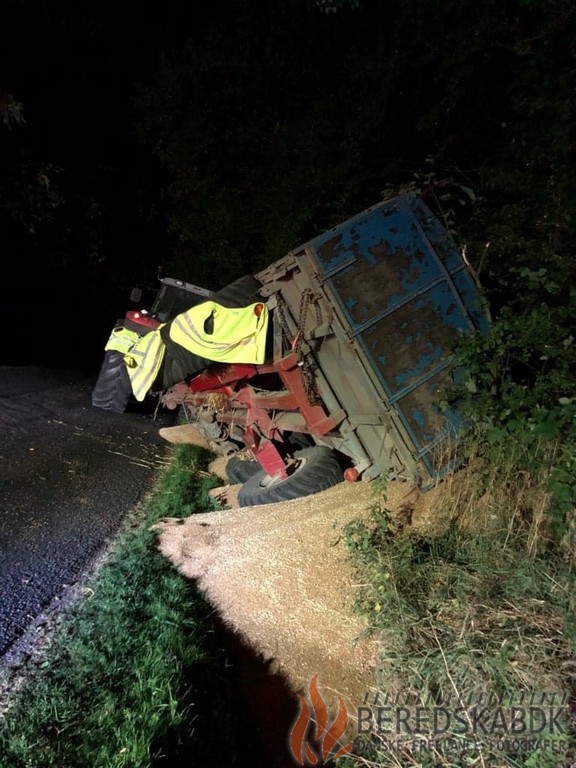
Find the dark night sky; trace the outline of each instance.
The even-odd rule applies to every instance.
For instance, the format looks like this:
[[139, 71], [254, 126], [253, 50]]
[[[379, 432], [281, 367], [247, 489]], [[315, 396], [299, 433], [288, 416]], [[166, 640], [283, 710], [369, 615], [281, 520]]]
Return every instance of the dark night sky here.
[[[3, 272], [0, 293], [0, 320], [14, 330], [0, 345], [0, 364], [20, 363], [93, 364], [116, 314], [123, 314], [131, 284], [153, 273], [168, 251], [166, 223], [155, 214], [161, 179], [157, 164], [135, 137], [132, 99], [136, 83], [146, 83], [157, 66], [160, 54], [180, 45], [206, 23], [210, 8], [201, 6], [202, 19], [194, 4], [119, 4], [106, 1], [89, 5], [71, 0], [55, 4], [8, 0], [2, 11], [3, 42], [0, 51], [0, 90], [22, 104], [26, 125], [0, 131], [0, 158], [19, 158], [8, 196], [38, 163], [48, 163], [51, 189], [62, 198], [51, 224], [40, 225], [34, 235], [0, 213]], [[46, 345], [46, 324], [55, 331], [66, 326], [66, 339]]]

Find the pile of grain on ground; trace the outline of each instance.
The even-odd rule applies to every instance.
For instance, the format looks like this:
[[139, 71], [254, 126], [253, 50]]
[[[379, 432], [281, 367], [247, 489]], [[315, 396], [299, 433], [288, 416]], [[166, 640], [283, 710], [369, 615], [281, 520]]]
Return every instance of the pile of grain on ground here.
[[[362, 482], [355, 484], [343, 483], [315, 495], [287, 502], [196, 514], [184, 520], [166, 519], [156, 526], [159, 550], [188, 578], [193, 579], [227, 624], [249, 643], [262, 658], [272, 661], [272, 669], [286, 677], [295, 692], [305, 692], [315, 673], [323, 690], [338, 693], [345, 701], [352, 717], [368, 691], [373, 689], [378, 648], [375, 640], [364, 637], [365, 624], [353, 608], [357, 576], [342, 537], [342, 527], [353, 520], [368, 519], [368, 509], [374, 498], [371, 484]], [[411, 511], [421, 504], [421, 496], [427, 496], [425, 508], [433, 498], [427, 494], [420, 494], [404, 483], [390, 483], [387, 492], [387, 508]], [[234, 504], [235, 487], [217, 489]]]

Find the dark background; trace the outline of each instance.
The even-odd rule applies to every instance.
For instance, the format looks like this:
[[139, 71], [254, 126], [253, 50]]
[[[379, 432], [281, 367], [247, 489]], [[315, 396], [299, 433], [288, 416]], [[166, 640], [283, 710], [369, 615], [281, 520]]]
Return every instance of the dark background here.
[[134, 283], [154, 285], [159, 264], [170, 274], [214, 289], [266, 265], [314, 235], [396, 192], [412, 187], [426, 194], [466, 249], [487, 290], [495, 316], [504, 304], [522, 312], [559, 296], [544, 285], [567, 286], [573, 281], [574, 165], [575, 12], [570, 2], [418, 0], [278, 0], [148, 4], [99, 2], [7, 0], [0, 16], [0, 247], [2, 252], [0, 364], [78, 365], [98, 369], [111, 324], [130, 307], [128, 295]]

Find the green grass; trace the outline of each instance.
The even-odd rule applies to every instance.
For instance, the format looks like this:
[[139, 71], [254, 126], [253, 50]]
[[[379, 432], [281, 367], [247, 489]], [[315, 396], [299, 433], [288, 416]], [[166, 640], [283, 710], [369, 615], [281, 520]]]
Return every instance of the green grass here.
[[[368, 737], [357, 744], [357, 755], [341, 762], [342, 768], [362, 765], [437, 768], [480, 766], [495, 768], [562, 768], [574, 764], [574, 721], [571, 726], [567, 703], [574, 702], [576, 666], [576, 585], [573, 554], [545, 540], [541, 519], [534, 516], [541, 503], [535, 486], [526, 492], [530, 479], [523, 475], [504, 485], [485, 487], [485, 473], [460, 472], [449, 482], [444, 501], [431, 525], [420, 529], [400, 523], [387, 508], [385, 483], [376, 484], [370, 522], [350, 524], [344, 534], [360, 576], [355, 608], [366, 618], [366, 632], [378, 638], [381, 650], [376, 685], [382, 697], [369, 703], [425, 708], [429, 714], [434, 708], [461, 709], [465, 720], [473, 716], [474, 707], [491, 702], [491, 713], [501, 701], [506, 718], [511, 717], [511, 707], [520, 705], [525, 711], [544, 694], [546, 703], [563, 708], [562, 722], [566, 733], [553, 732], [547, 727], [535, 735], [536, 726], [519, 735], [522, 745], [497, 735], [505, 733], [505, 727], [475, 734], [474, 744], [449, 751], [447, 745], [416, 751], [413, 734], [404, 732], [405, 745], [387, 751], [386, 747], [398, 735], [387, 727], [368, 744]], [[453, 720], [442, 737], [462, 742], [464, 727]], [[438, 735], [426, 722], [418, 733]], [[536, 735], [549, 744], [535, 745]], [[535, 528], [543, 540], [535, 542]]]
[[0, 768], [151, 768], [155, 766], [236, 765], [249, 748], [256, 765], [258, 744], [250, 740], [243, 716], [244, 706], [237, 700], [236, 681], [222, 651], [222, 634], [202, 597], [155, 548], [155, 534], [149, 527], [161, 517], [185, 517], [197, 511], [215, 508], [207, 491], [219, 482], [204, 470], [205, 454], [188, 445], [176, 448], [173, 461], [159, 479], [148, 504], [131, 517], [83, 599], [71, 609], [60, 626], [42, 668], [35, 673], [0, 723]]

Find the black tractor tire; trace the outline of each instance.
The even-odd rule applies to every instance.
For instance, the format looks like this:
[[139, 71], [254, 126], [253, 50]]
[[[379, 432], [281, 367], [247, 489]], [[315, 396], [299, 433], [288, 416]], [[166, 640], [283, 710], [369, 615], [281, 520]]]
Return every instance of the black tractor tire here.
[[99, 408], [118, 413], [124, 413], [132, 395], [131, 383], [125, 366], [123, 353], [113, 350], [105, 351], [104, 360], [99, 375], [91, 396], [92, 405]]
[[261, 299], [258, 292], [262, 284], [256, 278], [251, 275], [245, 275], [228, 285], [211, 296], [209, 300], [228, 308], [233, 308], [244, 307], [257, 302]]
[[239, 491], [238, 500], [240, 507], [261, 505], [295, 499], [307, 496], [329, 488], [343, 481], [343, 473], [338, 459], [332, 450], [323, 446], [315, 446], [295, 452], [294, 456], [295, 462], [292, 473], [284, 480], [273, 480], [262, 470], [248, 479]]
[[[196, 375], [210, 365], [212, 361], [189, 352], [170, 340], [169, 333], [169, 326], [167, 325], [160, 331], [167, 348], [167, 353], [163, 368], [163, 387], [167, 388], [188, 377]], [[260, 299], [258, 290], [262, 285], [251, 275], [245, 275], [214, 294], [208, 299], [228, 308], [237, 308], [244, 307], [256, 302]]]
[[230, 484], [243, 484], [262, 469], [259, 463], [256, 459], [243, 459], [237, 456], [232, 456], [226, 464], [225, 471]]

